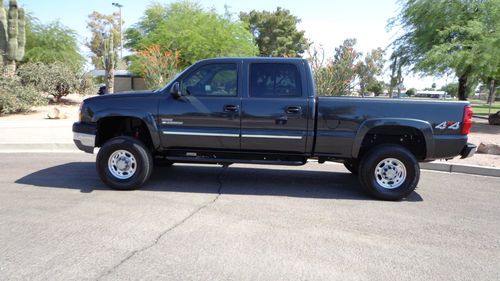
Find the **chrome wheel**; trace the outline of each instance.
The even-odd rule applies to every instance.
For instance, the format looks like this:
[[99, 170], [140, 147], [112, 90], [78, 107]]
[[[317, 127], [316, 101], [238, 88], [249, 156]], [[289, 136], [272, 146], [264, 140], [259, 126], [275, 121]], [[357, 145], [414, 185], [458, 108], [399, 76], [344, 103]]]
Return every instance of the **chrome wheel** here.
[[135, 173], [137, 169], [137, 162], [133, 154], [128, 151], [124, 150], [117, 150], [111, 154], [108, 160], [108, 168], [111, 174], [115, 177], [123, 180], [131, 178]]
[[400, 160], [393, 158], [386, 158], [378, 163], [375, 169], [375, 178], [378, 184], [384, 188], [389, 189], [393, 189], [397, 188], [402, 185], [406, 178], [407, 174], [406, 168], [404, 164]]

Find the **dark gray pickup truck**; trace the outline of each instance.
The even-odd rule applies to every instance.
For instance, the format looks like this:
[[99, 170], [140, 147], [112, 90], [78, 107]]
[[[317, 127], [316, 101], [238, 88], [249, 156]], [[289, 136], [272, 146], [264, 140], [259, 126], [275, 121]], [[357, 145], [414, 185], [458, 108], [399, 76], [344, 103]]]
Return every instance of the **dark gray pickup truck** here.
[[93, 153], [94, 147], [100, 147], [96, 160], [99, 177], [109, 186], [116, 189], [132, 189], [141, 187], [150, 176], [155, 160], [168, 165], [176, 162], [225, 164], [236, 163], [302, 165], [312, 158], [321, 163], [328, 161], [343, 162], [348, 170], [358, 175], [362, 185], [372, 196], [387, 200], [398, 200], [407, 196], [416, 188], [420, 175], [419, 162], [458, 156], [471, 157], [476, 147], [466, 142], [472, 123], [472, 111], [468, 102], [444, 102], [421, 100], [395, 100], [372, 98], [316, 97], [312, 73], [306, 60], [278, 58], [220, 58], [203, 60], [189, 67], [163, 88], [155, 91], [105, 95], [87, 99], [81, 104], [80, 121], [73, 124], [74, 142], [83, 151]]

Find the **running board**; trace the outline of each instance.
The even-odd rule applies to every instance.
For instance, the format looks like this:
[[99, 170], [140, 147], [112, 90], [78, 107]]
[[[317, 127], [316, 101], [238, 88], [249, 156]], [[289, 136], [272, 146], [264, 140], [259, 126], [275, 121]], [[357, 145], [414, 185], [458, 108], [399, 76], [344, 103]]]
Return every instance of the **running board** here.
[[305, 164], [308, 162], [298, 161], [272, 160], [261, 160], [239, 159], [224, 159], [197, 157], [186, 157], [170, 156], [166, 156], [166, 159], [173, 162], [190, 163], [194, 163], [217, 164], [230, 164], [234, 163], [249, 164], [258, 164], [275, 165], [279, 165], [300, 166]]

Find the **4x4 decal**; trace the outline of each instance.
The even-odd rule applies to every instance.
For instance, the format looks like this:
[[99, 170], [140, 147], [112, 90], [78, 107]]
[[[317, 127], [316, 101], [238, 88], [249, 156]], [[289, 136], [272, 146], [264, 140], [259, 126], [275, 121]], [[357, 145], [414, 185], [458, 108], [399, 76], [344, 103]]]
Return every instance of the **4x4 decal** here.
[[436, 129], [440, 129], [442, 130], [446, 129], [457, 130], [460, 128], [460, 122], [449, 121], [445, 121], [435, 126]]

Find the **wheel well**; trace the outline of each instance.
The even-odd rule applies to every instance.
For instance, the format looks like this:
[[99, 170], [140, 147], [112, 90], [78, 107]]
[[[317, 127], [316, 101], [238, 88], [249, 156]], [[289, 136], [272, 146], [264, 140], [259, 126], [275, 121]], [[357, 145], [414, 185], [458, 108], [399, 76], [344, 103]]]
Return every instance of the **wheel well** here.
[[374, 146], [382, 144], [397, 144], [403, 146], [413, 153], [418, 160], [424, 160], [426, 156], [426, 144], [424, 136], [422, 132], [416, 128], [403, 126], [379, 126], [368, 131], [363, 140], [360, 150], [358, 158], [360, 158]]
[[142, 141], [148, 148], [153, 149], [153, 144], [151, 136], [148, 128], [145, 122], [139, 118], [133, 117], [124, 117], [121, 116], [117, 117], [108, 117], [102, 118], [98, 120], [97, 125], [96, 146], [101, 147], [104, 143], [113, 138], [119, 136], [128, 136], [133, 137]]

